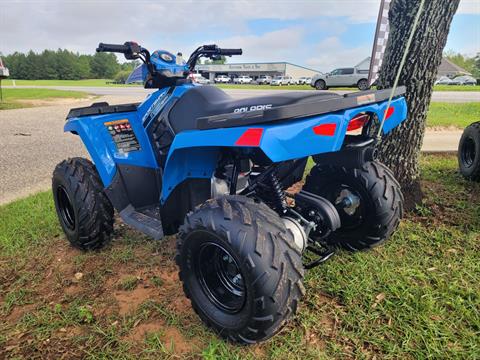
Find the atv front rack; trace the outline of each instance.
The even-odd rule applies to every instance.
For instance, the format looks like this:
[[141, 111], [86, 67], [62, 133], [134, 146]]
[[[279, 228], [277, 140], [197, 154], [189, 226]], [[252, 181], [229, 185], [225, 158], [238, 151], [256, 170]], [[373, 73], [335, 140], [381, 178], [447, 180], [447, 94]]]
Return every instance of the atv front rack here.
[[[388, 100], [391, 94], [391, 89], [385, 89], [381, 90], [376, 90], [364, 91], [346, 94], [337, 98], [320, 99], [317, 101], [305, 103], [282, 106], [263, 110], [257, 110], [240, 113], [230, 113], [197, 118], [197, 128], [201, 130], [236, 127], [262, 123], [267, 123], [285, 120], [305, 118], [357, 107]], [[394, 93], [394, 98], [404, 95], [406, 91], [406, 86], [399, 86]]]

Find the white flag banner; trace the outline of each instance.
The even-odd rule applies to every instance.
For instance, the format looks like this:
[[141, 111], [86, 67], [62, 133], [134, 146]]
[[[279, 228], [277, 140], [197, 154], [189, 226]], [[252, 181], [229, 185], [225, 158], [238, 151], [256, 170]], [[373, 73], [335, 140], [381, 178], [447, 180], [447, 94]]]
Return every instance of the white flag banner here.
[[369, 76], [369, 82], [368, 80], [370, 86], [376, 81], [383, 59], [388, 38], [389, 34], [389, 27], [388, 14], [390, 6], [391, 0], [381, 0], [375, 35], [370, 65]]

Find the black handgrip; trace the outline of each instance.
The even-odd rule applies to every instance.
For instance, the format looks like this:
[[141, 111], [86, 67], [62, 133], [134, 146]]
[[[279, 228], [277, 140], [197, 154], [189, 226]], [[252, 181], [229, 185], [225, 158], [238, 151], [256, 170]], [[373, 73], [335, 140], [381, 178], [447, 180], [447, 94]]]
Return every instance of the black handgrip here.
[[219, 55], [231, 56], [234, 55], [242, 55], [242, 49], [219, 49]]
[[117, 44], [111, 44], [99, 43], [99, 44], [96, 50], [98, 52], [109, 52], [124, 53], [124, 54], [130, 51], [130, 47], [124, 44], [123, 45]]

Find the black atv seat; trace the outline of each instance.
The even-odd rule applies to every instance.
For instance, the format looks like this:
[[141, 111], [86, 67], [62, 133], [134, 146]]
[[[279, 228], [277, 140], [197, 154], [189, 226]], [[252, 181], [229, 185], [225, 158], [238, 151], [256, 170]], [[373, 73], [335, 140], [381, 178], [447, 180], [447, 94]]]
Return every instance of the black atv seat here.
[[247, 98], [243, 99], [234, 99], [223, 91], [215, 86], [198, 86], [187, 91], [175, 104], [169, 114], [169, 121], [171, 126], [176, 133], [186, 130], [199, 129], [198, 122], [198, 118], [231, 113], [241, 113], [249, 111], [260, 110], [294, 104], [309, 103], [321, 98], [323, 100], [341, 97], [340, 95], [333, 93], [324, 93], [290, 92], [286, 93], [280, 92], [278, 94]]

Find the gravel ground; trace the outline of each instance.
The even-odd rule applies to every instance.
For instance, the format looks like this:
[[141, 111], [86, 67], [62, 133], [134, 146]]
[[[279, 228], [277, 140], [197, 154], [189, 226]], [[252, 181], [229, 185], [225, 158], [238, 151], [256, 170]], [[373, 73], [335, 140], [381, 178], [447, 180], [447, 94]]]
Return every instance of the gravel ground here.
[[[91, 104], [92, 100], [78, 101], [73, 104], [65, 104], [52, 106], [0, 111], [0, 124], [2, 131], [0, 135], [0, 205], [21, 197], [26, 196], [36, 192], [48, 189], [51, 183], [51, 174], [56, 164], [66, 158], [76, 156], [88, 156], [80, 140], [77, 136], [62, 132], [66, 115], [71, 107], [87, 106]], [[427, 132], [423, 151], [455, 151], [462, 131], [454, 130], [452, 131]], [[99, 98], [94, 101], [106, 101], [113, 104], [142, 101], [146, 92], [142, 90], [129, 95], [125, 92], [118, 93]], [[236, 98], [252, 96], [252, 91], [242, 91], [227, 91]]]
[[[88, 156], [78, 136], [63, 132], [63, 127], [67, 113], [71, 107], [87, 106], [91, 104], [91, 100], [70, 104], [0, 111], [0, 125], [2, 129], [0, 136], [0, 204], [6, 203], [18, 198], [49, 188], [51, 183], [51, 174], [57, 163], [66, 158], [76, 156]], [[112, 103], [117, 103], [133, 101], [138, 101], [137, 97], [130, 100], [124, 96], [120, 97], [108, 96], [94, 101], [108, 101]]]

